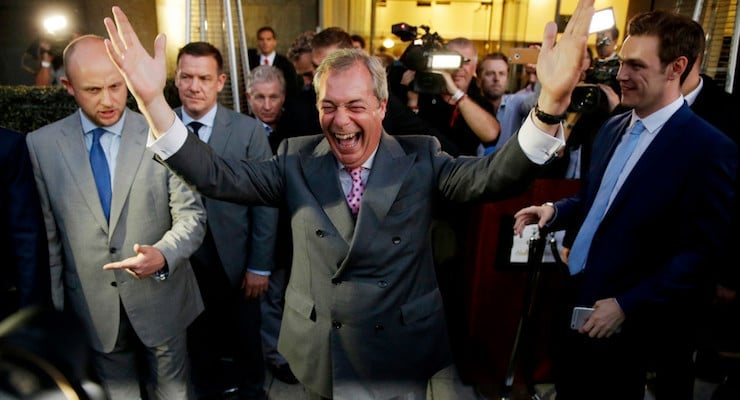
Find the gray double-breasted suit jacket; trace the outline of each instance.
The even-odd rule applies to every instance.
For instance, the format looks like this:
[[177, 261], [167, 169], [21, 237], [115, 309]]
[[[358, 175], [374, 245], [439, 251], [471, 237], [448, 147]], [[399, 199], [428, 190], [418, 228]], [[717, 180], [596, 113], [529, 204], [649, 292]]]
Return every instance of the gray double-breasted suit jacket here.
[[[148, 127], [142, 115], [126, 109], [112, 190], [110, 225], [105, 219], [97, 192], [84, 139], [79, 112], [28, 134], [27, 140], [41, 201], [49, 243], [53, 298], [57, 307], [71, 307], [85, 325], [93, 349], [100, 352], [109, 352], [114, 348], [119, 328], [121, 304], [138, 336], [147, 347], [157, 346], [172, 336], [182, 333], [203, 308], [197, 284], [188, 259], [201, 243], [204, 235], [205, 214], [199, 197], [168, 169], [153, 159], [153, 154], [146, 149]], [[164, 282], [149, 278], [140, 280], [123, 270], [102, 270], [104, 264], [134, 256], [133, 247], [135, 243], [154, 246], [163, 253], [169, 268], [169, 277]]]
[[365, 189], [356, 223], [346, 203], [339, 179], [338, 163], [323, 136], [292, 137], [282, 143], [275, 158], [267, 162], [223, 161], [192, 137], [166, 163], [205, 195], [248, 204], [285, 204], [290, 214], [294, 247], [292, 272], [286, 294], [286, 303], [278, 350], [285, 356], [299, 380], [313, 392], [338, 399], [389, 398], [405, 394], [410, 382], [424, 381], [450, 362], [442, 301], [435, 277], [430, 236], [431, 212], [435, 192], [455, 201], [491, 200], [509, 195], [525, 188], [541, 169], [522, 152], [517, 140], [513, 140], [500, 151], [485, 158], [454, 158], [441, 151], [438, 140], [425, 136], [393, 136], [383, 133]]

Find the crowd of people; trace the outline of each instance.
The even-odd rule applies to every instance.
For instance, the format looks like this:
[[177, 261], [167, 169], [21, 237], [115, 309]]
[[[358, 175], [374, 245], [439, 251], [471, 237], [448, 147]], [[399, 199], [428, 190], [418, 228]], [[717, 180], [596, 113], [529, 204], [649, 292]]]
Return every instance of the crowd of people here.
[[[526, 88], [513, 88], [508, 57], [498, 52], [480, 56], [469, 38], [452, 38], [444, 47], [460, 56], [460, 68], [438, 71], [441, 88], [418, 91], [417, 70], [367, 54], [363, 38], [336, 27], [298, 35], [285, 56], [277, 53], [277, 33], [269, 26], [257, 30], [257, 48], [249, 50], [250, 70], [246, 85], [250, 116], [235, 112], [217, 101], [227, 79], [220, 50], [208, 42], [190, 42], [180, 49], [172, 72], [166, 67], [163, 35], [156, 38], [153, 56], [144, 49], [125, 14], [117, 6], [104, 22], [109, 38], [83, 34], [65, 47], [60, 81], [80, 107], [74, 114], [25, 135], [1, 130], [3, 250], [12, 257], [0, 283], [0, 318], [31, 305], [56, 308], [78, 323], [90, 352], [89, 370], [110, 399], [219, 399], [231, 395], [244, 399], [265, 399], [265, 371], [288, 384], [302, 384], [309, 399], [426, 399], [429, 377], [456, 360], [463, 335], [464, 249], [470, 240], [468, 203], [505, 199], [525, 191], [536, 177], [581, 179], [580, 191], [572, 197], [522, 208], [515, 216], [514, 235], [533, 223], [548, 231], [566, 230], [562, 257], [568, 268], [554, 326], [554, 372], [558, 399], [643, 399], [648, 377], [656, 399], [692, 399], [694, 377], [709, 363], [715, 368], [724, 351], [738, 351], [738, 273], [725, 249], [738, 238], [738, 129], [730, 117], [740, 103], [701, 72], [705, 33], [696, 21], [667, 11], [649, 11], [630, 18], [621, 46], [617, 28], [598, 34], [595, 60], [587, 44], [594, 0], [581, 0], [561, 36], [553, 22], [545, 27], [537, 65], [530, 66]], [[737, 397], [738, 366], [724, 358], [721, 375], [726, 380], [718, 399]], [[182, 106], [172, 110], [163, 96], [166, 75], [173, 72]], [[614, 60], [620, 65], [608, 81], [593, 78], [593, 65]], [[591, 309], [582, 326], [571, 327], [574, 307]], [[587, 107], [577, 100], [585, 85], [599, 100]], [[126, 108], [127, 93], [134, 95], [141, 113]]]

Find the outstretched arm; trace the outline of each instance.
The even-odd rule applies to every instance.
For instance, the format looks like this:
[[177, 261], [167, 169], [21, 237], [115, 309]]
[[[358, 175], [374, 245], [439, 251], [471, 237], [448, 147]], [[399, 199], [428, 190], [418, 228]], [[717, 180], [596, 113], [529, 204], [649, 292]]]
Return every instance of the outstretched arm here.
[[166, 82], [165, 38], [163, 34], [158, 35], [154, 44], [154, 57], [150, 56], [141, 44], [128, 19], [119, 7], [115, 6], [112, 9], [114, 21], [106, 16], [104, 23], [109, 36], [105, 42], [106, 48], [111, 59], [123, 76], [129, 89], [136, 100], [140, 110], [146, 118], [153, 133], [157, 138], [171, 127], [175, 118], [175, 114], [166, 101], [163, 90]]

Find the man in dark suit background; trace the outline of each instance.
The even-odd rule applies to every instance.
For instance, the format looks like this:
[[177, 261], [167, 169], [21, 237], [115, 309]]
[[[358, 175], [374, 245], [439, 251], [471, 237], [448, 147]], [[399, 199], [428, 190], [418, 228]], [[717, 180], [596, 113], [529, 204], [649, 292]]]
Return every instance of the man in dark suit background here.
[[[692, 349], [691, 336], [699, 286], [713, 256], [721, 252], [730, 228], [737, 168], [737, 149], [727, 137], [693, 113], [685, 103], [679, 89], [701, 46], [696, 37], [696, 24], [687, 18], [661, 10], [637, 15], [629, 22], [628, 35], [620, 50], [621, 67], [617, 78], [622, 88], [622, 104], [633, 109], [610, 120], [602, 127], [594, 144], [590, 168], [579, 193], [573, 197], [520, 210], [516, 215], [515, 232], [520, 233], [525, 225], [534, 222], [553, 230], [580, 226], [568, 259], [571, 277], [566, 282], [565, 306], [556, 331], [561, 333], [556, 360], [556, 387], [559, 399], [643, 399], [646, 373], [654, 359], [658, 377], [671, 365], [689, 365]], [[692, 399], [693, 375], [685, 369], [673, 382], [659, 382], [654, 391], [657, 399]], [[594, 311], [579, 330], [569, 329], [572, 306], [592, 307]]]
[[292, 96], [298, 93], [303, 79], [298, 77], [292, 62], [282, 55], [276, 52], [277, 40], [276, 34], [272, 27], [266, 26], [257, 30], [257, 49], [248, 49], [248, 58], [250, 70], [262, 65], [268, 65], [277, 67], [282, 71], [286, 81], [287, 95]]
[[51, 304], [49, 267], [46, 234], [31, 163], [23, 135], [4, 128], [0, 128], [0, 254], [4, 254], [0, 273], [0, 321], [20, 308], [35, 304], [46, 306]]
[[385, 71], [378, 60], [358, 50], [337, 50], [320, 64], [315, 80], [323, 135], [286, 139], [275, 157], [266, 163], [220, 159], [206, 145], [191, 137], [164, 100], [164, 40], [156, 40], [154, 59], [141, 46], [125, 14], [117, 7], [112, 8], [117, 23], [107, 17], [105, 24], [111, 39], [109, 50], [153, 126], [150, 146], [168, 165], [209, 196], [245, 203], [285, 204], [291, 215], [294, 256], [279, 347], [311, 398], [364, 399], [401, 397], [424, 400], [429, 377], [449, 363], [449, 351], [441, 300], [434, 271], [429, 233], [434, 192], [455, 201], [494, 200], [523, 190], [563, 144], [561, 127], [551, 121], [565, 111], [581, 71], [585, 68], [580, 57], [585, 48], [594, 1], [582, 0], [556, 46], [557, 24], [547, 24], [539, 60], [543, 85], [537, 110], [528, 117], [518, 135], [497, 152], [483, 158], [454, 158], [440, 151], [439, 142], [430, 136], [392, 136], [383, 132], [382, 123], [389, 95]]
[[[230, 388], [230, 382], [220, 382], [222, 387], [216, 387], [219, 380], [232, 378], [237, 381], [240, 399], [264, 399], [264, 369], [260, 337], [260, 298], [267, 288], [269, 276], [274, 264], [273, 258], [277, 226], [277, 210], [269, 207], [250, 207], [212, 199], [204, 199], [207, 216], [207, 227], [204, 242], [191, 259], [205, 305], [204, 312], [189, 329], [189, 346], [192, 357], [195, 388], [202, 395], [209, 393], [213, 395]], [[259, 160], [269, 159], [272, 155], [264, 129], [255, 119], [235, 112], [217, 103], [218, 94], [223, 88], [226, 79], [221, 52], [208, 42], [192, 42], [181, 48], [178, 54], [175, 81], [183, 107], [176, 110], [178, 116], [203, 142], [208, 143], [214, 152], [225, 158]], [[220, 361], [222, 357], [233, 358], [236, 363], [229, 368]]]
[[[298, 382], [285, 359], [278, 351], [277, 347], [284, 306], [284, 300], [292, 259], [292, 244], [290, 228], [290, 217], [287, 210], [281, 208], [278, 226], [278, 236], [275, 255], [275, 266], [270, 277], [268, 290], [261, 303], [261, 330], [263, 351], [266, 364], [274, 377], [286, 383], [293, 384]], [[280, 70], [271, 66], [260, 66], [251, 71], [246, 84], [247, 98], [252, 112], [268, 133], [271, 150], [276, 153], [280, 142], [290, 137], [299, 136], [301, 126], [296, 126], [296, 119], [286, 100], [285, 87], [286, 83]]]
[[[707, 301], [702, 313], [701, 323], [697, 324], [698, 335], [697, 339], [696, 374], [701, 378], [723, 382], [714, 395], [714, 400], [737, 398], [740, 394], [740, 361], [731, 357], [721, 356], [719, 352], [737, 352], [740, 348], [740, 301], [736, 295], [740, 284], [740, 272], [734, 264], [726, 261], [728, 250], [719, 254], [713, 265], [712, 276], [709, 282]], [[726, 92], [710, 77], [700, 72], [704, 51], [704, 33], [702, 29], [699, 40], [702, 44], [697, 59], [682, 86], [682, 91], [688, 104], [695, 113], [720, 130], [740, 146], [740, 126], [735, 119], [735, 114], [740, 108], [740, 99]], [[736, 196], [735, 212], [733, 226], [737, 226], [740, 215], [740, 196]], [[738, 243], [740, 239], [740, 232], [735, 228], [731, 234], [731, 243]]]

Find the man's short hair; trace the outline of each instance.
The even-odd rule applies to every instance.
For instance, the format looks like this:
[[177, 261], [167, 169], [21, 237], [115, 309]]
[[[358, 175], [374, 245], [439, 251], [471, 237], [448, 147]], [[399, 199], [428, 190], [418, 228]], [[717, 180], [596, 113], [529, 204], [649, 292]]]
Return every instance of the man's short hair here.
[[338, 72], [346, 70], [358, 63], [362, 63], [368, 70], [372, 77], [374, 95], [381, 101], [388, 99], [388, 89], [385, 69], [377, 57], [371, 56], [364, 51], [359, 49], [348, 48], [337, 50], [329, 54], [322, 62], [317, 69], [313, 83], [317, 95], [320, 91], [320, 85], [322, 80], [322, 76], [330, 72]]
[[352, 43], [351, 36], [341, 28], [337, 27], [329, 27], [316, 34], [311, 42], [312, 49], [317, 49], [324, 48], [336, 45], [340, 49], [347, 49], [352, 48]]
[[477, 62], [477, 56], [478, 58], [477, 49], [474, 42], [469, 39], [463, 37], [459, 37], [453, 39], [446, 43], [445, 47], [448, 49], [452, 46], [453, 47], [466, 47], [474, 49], [474, 57], [473, 61]]
[[355, 34], [350, 37], [352, 42], [356, 42], [360, 43], [361, 48], [364, 49], [365, 49], [366, 45], [366, 43], [363, 37], [359, 35]]
[[313, 39], [316, 34], [314, 31], [305, 31], [300, 34], [295, 38], [290, 47], [287, 53], [287, 57], [293, 62], [297, 61], [302, 54], [309, 53], [312, 51], [311, 43]]
[[703, 52], [705, 44], [704, 32], [701, 25], [687, 17], [671, 12], [660, 10], [656, 10], [635, 15], [629, 22], [627, 32], [628, 36], [656, 36], [659, 41], [659, 48], [658, 55], [662, 65], [666, 66], [681, 56], [685, 56], [688, 60], [687, 66], [680, 80], [682, 84], [697, 58]]
[[251, 70], [251, 71], [246, 80], [246, 92], [250, 95], [255, 84], [268, 83], [277, 81], [280, 86], [280, 91], [284, 96], [286, 92], [286, 84], [284, 76], [281, 70], [277, 67], [265, 65], [261, 65]]
[[207, 42], [191, 42], [182, 47], [178, 52], [177, 57], [177, 64], [179, 65], [180, 58], [185, 54], [198, 57], [211, 56], [216, 60], [219, 74], [223, 72], [223, 58], [221, 52], [213, 45]]
[[277, 39], [276, 33], [275, 32], [273, 28], [269, 26], [263, 26], [257, 30], [257, 38], [263, 32], [270, 31], [273, 37], [273, 38]]
[[488, 60], [501, 60], [506, 64], [508, 72], [509, 66], [508, 57], [504, 54], [500, 52], [495, 52], [486, 55], [478, 64], [477, 71], [476, 71], [479, 76], [483, 75], [482, 74], [482, 70], [484, 62]]

